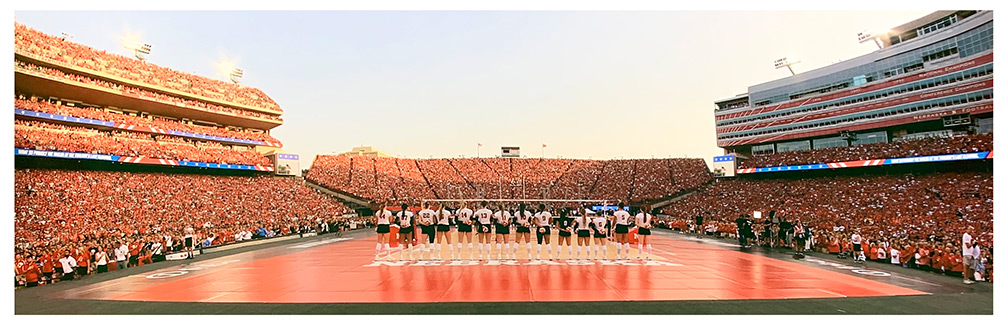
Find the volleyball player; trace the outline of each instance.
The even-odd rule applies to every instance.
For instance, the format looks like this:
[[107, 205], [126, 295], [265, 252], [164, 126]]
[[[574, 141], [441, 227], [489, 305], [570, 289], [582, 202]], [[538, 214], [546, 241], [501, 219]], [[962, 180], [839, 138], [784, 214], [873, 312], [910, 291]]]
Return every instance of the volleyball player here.
[[457, 240], [457, 245], [459, 252], [459, 258], [461, 258], [462, 252], [462, 241], [464, 240], [468, 243], [469, 257], [470, 260], [474, 259], [475, 254], [473, 251], [472, 235], [473, 211], [467, 207], [466, 202], [463, 202], [460, 209], [456, 211], [456, 215], [455, 217], [457, 228], [458, 237]]
[[561, 209], [559, 218], [554, 222], [558, 232], [558, 246], [555, 258], [559, 259], [561, 247], [566, 244], [569, 258], [572, 254], [571, 239], [571, 233], [573, 230], [573, 220], [568, 216], [569, 212], [568, 208], [565, 207]]
[[484, 247], [486, 248], [486, 252], [488, 259], [490, 254], [491, 220], [493, 212], [487, 208], [487, 202], [482, 200], [480, 209], [474, 212], [474, 215], [478, 222], [477, 233], [477, 237], [479, 245], [479, 257], [482, 262], [483, 259], [484, 251]]
[[450, 241], [450, 224], [452, 223], [453, 213], [442, 204], [440, 204], [438, 209], [436, 219], [437, 217], [436, 231], [437, 239], [435, 247], [435, 254], [439, 260], [442, 258], [441, 248], [443, 242], [446, 242], [449, 250], [451, 260], [455, 259], [455, 255], [453, 246]]
[[541, 259], [541, 254], [543, 245], [546, 245], [547, 249], [547, 257], [550, 257], [552, 254], [550, 230], [552, 222], [552, 214], [546, 210], [546, 204], [539, 204], [539, 211], [534, 215], [536, 219], [535, 228], [536, 226], [536, 234], [538, 247], [537, 248], [536, 259]]
[[[638, 260], [642, 259], [643, 251], [643, 247], [647, 246], [647, 260], [651, 260], [652, 248], [649, 239], [653, 222], [653, 216], [649, 205], [644, 205], [636, 216], [636, 225], [638, 228]], [[629, 257], [629, 250], [628, 255]]]
[[409, 260], [413, 260], [413, 242], [415, 234], [414, 233], [413, 220], [414, 214], [408, 210], [408, 204], [401, 204], [401, 210], [395, 214], [400, 228], [398, 233], [399, 235], [398, 239], [400, 251], [399, 260], [403, 260], [403, 254], [408, 248]]
[[[582, 247], [586, 250], [590, 250], [591, 234], [591, 230], [589, 224], [592, 222], [588, 219], [588, 215], [589, 210], [586, 209], [586, 205], [581, 205], [581, 216], [576, 219], [574, 223], [574, 226], [577, 236], [576, 244], [577, 242], [577, 254], [575, 259], [582, 259], [581, 257]], [[586, 255], [590, 255], [590, 251], [586, 251]]]
[[[417, 213], [420, 230], [419, 242], [421, 247], [421, 260], [432, 259], [431, 251], [433, 244], [428, 245], [429, 239], [433, 239], [434, 233], [434, 225], [436, 221], [437, 212], [429, 208], [428, 203], [424, 203], [421, 210]], [[427, 259], [424, 258], [424, 253], [427, 253]]]
[[603, 216], [595, 216], [589, 224], [594, 234], [594, 259], [598, 261], [600, 254], [602, 259], [607, 258], [607, 237], [609, 230], [608, 220], [604, 212]]
[[375, 260], [379, 260], [378, 259], [383, 247], [387, 252], [389, 249], [388, 235], [390, 231], [390, 220], [392, 216], [392, 213], [386, 209], [386, 205], [382, 204], [379, 209], [375, 214], [376, 219], [378, 240], [376, 246]]
[[[501, 206], [497, 206], [498, 211], [494, 213], [495, 225], [495, 231], [497, 254], [498, 259], [502, 259], [502, 256], [508, 256], [507, 249], [510, 233], [511, 213], [507, 211], [505, 207]], [[502, 251], [502, 244], [503, 243], [504, 248]]]
[[515, 215], [516, 221], [516, 236], [515, 241], [513, 244], [513, 251], [516, 256], [518, 244], [522, 241], [524, 241], [527, 253], [528, 259], [531, 260], [532, 256], [531, 229], [533, 226], [532, 220], [533, 216], [532, 213], [526, 210], [526, 205], [522, 203], [519, 206], [518, 210]]
[[626, 259], [629, 259], [630, 247], [628, 238], [629, 226], [628, 221], [631, 215], [625, 209], [625, 204], [621, 201], [618, 205], [618, 210], [614, 214], [615, 221], [614, 235], [617, 247], [617, 259], [623, 259], [621, 250], [626, 249]]

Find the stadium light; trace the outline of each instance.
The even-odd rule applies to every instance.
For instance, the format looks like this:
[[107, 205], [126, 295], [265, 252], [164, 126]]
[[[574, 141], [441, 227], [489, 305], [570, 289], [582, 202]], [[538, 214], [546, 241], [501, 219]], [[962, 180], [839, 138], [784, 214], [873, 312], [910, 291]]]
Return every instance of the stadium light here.
[[140, 39], [139, 35], [128, 31], [119, 36], [120, 45], [124, 48], [132, 52], [134, 57], [141, 61], [144, 61], [151, 51], [152, 46], [147, 43], [143, 43]]
[[800, 63], [800, 60], [789, 60], [785, 57], [778, 59], [774, 62], [775, 69], [779, 69], [784, 67], [788, 68], [792, 75], [796, 75], [792, 68], [791, 66], [795, 64]]
[[858, 33], [858, 43], [864, 43], [869, 40], [873, 40], [880, 50], [883, 47], [879, 39], [880, 38], [876, 33], [872, 32], [866, 30]]
[[230, 74], [230, 78], [233, 83], [238, 84], [243, 76], [243, 70], [240, 69], [236, 67], [231, 70]]
[[73, 39], [75, 37], [72, 35], [64, 32], [62, 33], [61, 34], [61, 40], [65, 41], [69, 39]]

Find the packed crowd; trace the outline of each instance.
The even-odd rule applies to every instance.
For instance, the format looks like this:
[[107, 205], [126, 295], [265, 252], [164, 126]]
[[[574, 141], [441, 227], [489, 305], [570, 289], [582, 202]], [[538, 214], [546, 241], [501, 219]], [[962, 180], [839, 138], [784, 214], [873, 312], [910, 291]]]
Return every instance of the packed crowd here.
[[[972, 236], [980, 243], [981, 258], [992, 264], [993, 224], [993, 177], [991, 173], [940, 173], [921, 175], [878, 175], [854, 177], [837, 177], [791, 180], [734, 180], [700, 188], [696, 193], [666, 207], [661, 211], [675, 218], [674, 227], [684, 231], [695, 215], [703, 215], [705, 223], [726, 224], [742, 215], [760, 211], [765, 215], [772, 211], [781, 218], [791, 222], [800, 221], [809, 227], [814, 239], [809, 243], [811, 249], [840, 255], [851, 252], [851, 234], [858, 231], [863, 238], [864, 249], [871, 259], [902, 258], [895, 262], [909, 267], [956, 272], [944, 257], [954, 258], [961, 253], [961, 236], [970, 225], [976, 229]], [[780, 227], [758, 224], [754, 230], [760, 237], [778, 236]], [[789, 245], [781, 241], [771, 241], [764, 244]]]
[[248, 106], [278, 111], [282, 111], [278, 105], [264, 93], [258, 89], [207, 78], [155, 65], [142, 61], [66, 41], [62, 38], [50, 36], [15, 22], [15, 52], [24, 54], [62, 65], [79, 67], [130, 80], [177, 91], [189, 93], [212, 99], [226, 101]]
[[445, 198], [497, 198], [572, 199], [655, 200], [701, 185], [712, 178], [702, 159], [670, 159], [610, 160], [606, 161], [586, 160], [501, 158], [471, 158], [419, 160], [398, 158], [379, 158], [338, 156], [318, 156], [306, 177], [330, 188], [379, 202], [405, 201], [414, 204], [422, 199]]
[[945, 138], [936, 137], [895, 141], [891, 143], [880, 143], [841, 147], [784, 152], [767, 155], [756, 155], [749, 159], [741, 159], [739, 168], [754, 168], [793, 165], [813, 164], [854, 160], [862, 160], [962, 153], [993, 151], [993, 133], [986, 134], [976, 134]]
[[176, 97], [161, 93], [120, 84], [113, 82], [61, 71], [53, 68], [38, 66], [33, 64], [15, 60], [16, 68], [35, 74], [48, 76], [50, 78], [87, 84], [117, 91], [126, 96], [138, 98], [186, 107], [192, 109], [225, 114], [267, 119], [277, 121], [283, 120], [277, 115], [245, 110], [195, 100]]
[[18, 109], [90, 119], [109, 121], [118, 124], [133, 125], [138, 127], [153, 128], [165, 130], [173, 130], [219, 137], [235, 138], [266, 142], [279, 146], [280, 141], [264, 133], [258, 133], [234, 131], [221, 128], [185, 124], [177, 121], [154, 117], [150, 118], [110, 112], [99, 108], [82, 107], [62, 105], [20, 96], [15, 99], [14, 106]]
[[158, 159], [175, 160], [229, 164], [256, 165], [271, 165], [270, 160], [256, 152], [248, 150], [239, 150], [213, 142], [196, 143], [177, 137], [146, 134], [126, 131], [103, 131], [87, 128], [54, 124], [38, 121], [15, 120], [15, 147], [20, 148], [51, 151], [60, 151], [107, 154], [130, 157], [141, 156]]
[[127, 254], [151, 263], [171, 251], [179, 251], [185, 227], [194, 227], [196, 240], [201, 246], [213, 246], [246, 239], [269, 237], [316, 230], [323, 223], [346, 223], [340, 216], [349, 210], [336, 201], [312, 190], [295, 179], [267, 176], [238, 177], [92, 171], [75, 171], [26, 169], [15, 171], [14, 195], [15, 247], [16, 262], [30, 261], [40, 263], [52, 273], [52, 263], [69, 254], [73, 256], [77, 265], [95, 270], [93, 257], [99, 249], [111, 256], [124, 244], [129, 247]]
[[[447, 159], [419, 159], [417, 162], [420, 171], [429, 177], [429, 182], [434, 193], [441, 198], [450, 199], [458, 199], [467, 196], [475, 196], [476, 193], [463, 177], [454, 169]], [[329, 161], [333, 161], [334, 157], [325, 157]], [[319, 176], [324, 178], [324, 175]]]

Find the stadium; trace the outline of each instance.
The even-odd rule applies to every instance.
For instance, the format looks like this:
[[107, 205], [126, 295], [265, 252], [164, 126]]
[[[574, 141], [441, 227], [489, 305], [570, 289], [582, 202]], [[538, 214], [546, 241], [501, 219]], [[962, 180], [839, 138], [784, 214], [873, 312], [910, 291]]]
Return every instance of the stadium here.
[[140, 43], [129, 57], [14, 22], [14, 314], [862, 314], [993, 314], [993, 107], [993, 10], [942, 10], [861, 39], [878, 44], [877, 51], [749, 87], [745, 93], [713, 101], [716, 144], [724, 153], [711, 159], [684, 157], [598, 159], [522, 156], [518, 146], [505, 145], [497, 156], [428, 158], [394, 156], [372, 148], [315, 156], [303, 171], [300, 156], [270, 132], [286, 123], [284, 110], [266, 91], [241, 84], [242, 69], [230, 68], [230, 82], [145, 62], [153, 47]]

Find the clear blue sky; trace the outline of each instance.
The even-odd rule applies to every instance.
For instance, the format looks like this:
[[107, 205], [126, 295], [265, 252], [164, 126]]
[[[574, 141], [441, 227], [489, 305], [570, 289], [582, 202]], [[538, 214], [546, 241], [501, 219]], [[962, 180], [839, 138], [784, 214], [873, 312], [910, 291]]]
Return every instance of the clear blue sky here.
[[370, 145], [403, 157], [474, 157], [477, 143], [482, 143], [481, 156], [499, 154], [500, 145], [519, 145], [524, 155], [539, 157], [541, 144], [546, 143], [545, 155], [581, 158], [700, 157], [708, 161], [722, 151], [716, 147], [712, 101], [745, 92], [748, 86], [790, 75], [786, 70], [773, 70], [772, 60], [780, 57], [801, 58], [796, 71], [809, 70], [876, 50], [875, 44], [857, 44], [856, 34], [865, 29], [889, 29], [931, 11], [818, 12], [606, 11], [514, 11], [510, 12], [362, 11], [51, 12], [15, 11], [17, 21], [49, 34], [69, 33], [77, 43], [121, 53], [118, 37], [129, 31], [153, 46], [149, 62], [220, 79], [213, 64], [226, 57], [245, 71], [244, 84], [262, 89], [283, 107], [285, 124], [271, 133], [285, 143], [285, 152], [300, 154], [305, 169], [316, 154], [346, 151], [355, 146]]

